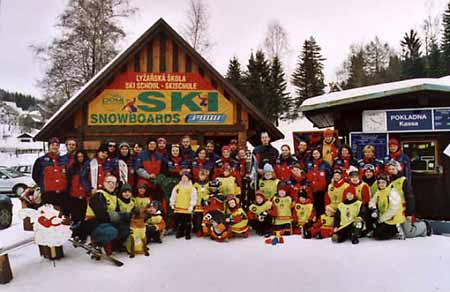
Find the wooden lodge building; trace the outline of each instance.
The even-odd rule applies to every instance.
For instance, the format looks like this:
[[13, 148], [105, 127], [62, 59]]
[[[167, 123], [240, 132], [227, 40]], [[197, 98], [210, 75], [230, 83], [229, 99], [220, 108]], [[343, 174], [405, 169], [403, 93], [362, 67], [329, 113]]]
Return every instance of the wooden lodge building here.
[[361, 158], [363, 145], [370, 144], [375, 145], [377, 158], [382, 158], [388, 155], [388, 141], [391, 136], [399, 139], [403, 152], [410, 156], [412, 175], [411, 180], [416, 200], [416, 214], [420, 217], [434, 219], [450, 219], [450, 156], [450, 125], [450, 76], [437, 79], [414, 79], [382, 84], [341, 91], [314, 97], [305, 101], [300, 109], [315, 126], [320, 128], [333, 126], [351, 147], [354, 154]]
[[232, 138], [238, 139], [240, 145], [245, 145], [247, 140], [254, 144], [259, 144], [258, 132], [268, 131], [273, 141], [283, 138], [283, 134], [270, 122], [234, 87], [219, 73], [176, 32], [162, 19], [160, 19], [127, 48], [119, 54], [58, 110], [34, 138], [43, 142], [54, 136], [64, 139], [72, 136], [83, 142], [84, 149], [95, 150], [105, 139], [113, 139], [120, 143], [122, 141], [144, 143], [149, 136], [166, 137], [169, 143], [178, 142], [181, 136], [190, 135], [196, 143], [203, 144], [207, 138], [213, 138], [219, 144], [229, 143]]

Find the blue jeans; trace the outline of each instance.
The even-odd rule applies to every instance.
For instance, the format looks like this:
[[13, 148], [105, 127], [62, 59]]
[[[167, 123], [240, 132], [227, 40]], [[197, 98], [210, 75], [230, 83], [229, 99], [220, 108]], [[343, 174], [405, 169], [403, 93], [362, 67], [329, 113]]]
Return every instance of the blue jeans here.
[[111, 242], [118, 237], [119, 233], [118, 231], [112, 224], [108, 223], [101, 223], [92, 231], [91, 236], [93, 240], [94, 240], [96, 245], [101, 246]]

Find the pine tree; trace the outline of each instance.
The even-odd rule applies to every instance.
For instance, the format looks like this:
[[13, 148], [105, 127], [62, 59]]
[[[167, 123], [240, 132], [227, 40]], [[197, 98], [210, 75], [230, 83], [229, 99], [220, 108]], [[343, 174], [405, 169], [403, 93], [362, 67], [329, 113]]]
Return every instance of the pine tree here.
[[414, 78], [425, 77], [425, 70], [422, 57], [421, 59], [421, 48], [422, 44], [420, 39], [417, 34], [414, 30], [410, 30], [410, 32], [405, 34], [403, 40], [401, 41], [403, 62], [402, 63], [402, 76], [407, 79]]
[[346, 89], [355, 88], [365, 86], [369, 84], [368, 79], [369, 81], [369, 76], [367, 70], [367, 62], [365, 53], [363, 48], [361, 48], [352, 54], [349, 61], [348, 65], [348, 78], [344, 87]]
[[323, 64], [324, 59], [321, 54], [321, 49], [312, 36], [310, 39], [306, 40], [303, 45], [302, 50], [298, 58], [297, 67], [292, 75], [292, 79], [291, 81], [295, 88], [296, 97], [294, 97], [293, 112], [293, 119], [297, 116], [298, 109], [305, 99], [323, 94], [325, 85], [324, 83]]
[[233, 57], [229, 62], [228, 69], [225, 78], [234, 86], [243, 93], [244, 88], [243, 83], [243, 74], [241, 68], [241, 66], [237, 57]]
[[444, 13], [442, 22], [443, 24], [443, 34], [441, 42], [441, 53], [442, 51], [441, 60], [441, 73], [444, 75], [449, 75], [450, 73], [450, 3], [449, 1], [447, 8]]
[[269, 94], [268, 110], [271, 120], [277, 123], [279, 119], [286, 120], [291, 118], [289, 112], [291, 108], [291, 99], [290, 95], [286, 92], [287, 84], [285, 78], [285, 74], [283, 70], [282, 65], [278, 57], [275, 56], [272, 61], [271, 66], [271, 78], [270, 76], [271, 84]]
[[428, 59], [427, 76], [433, 78], [438, 78], [443, 76], [442, 72], [441, 59], [441, 52], [439, 48], [438, 44], [436, 40], [432, 40], [430, 45], [430, 49], [428, 57]]

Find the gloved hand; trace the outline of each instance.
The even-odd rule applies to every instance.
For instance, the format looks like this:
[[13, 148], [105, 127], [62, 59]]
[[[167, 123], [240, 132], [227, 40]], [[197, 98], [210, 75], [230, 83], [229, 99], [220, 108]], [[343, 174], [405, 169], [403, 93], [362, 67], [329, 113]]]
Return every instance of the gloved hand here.
[[111, 222], [119, 222], [121, 220], [120, 215], [118, 212], [109, 212], [108, 214]]
[[209, 205], [209, 204], [208, 200], [202, 200], [201, 205], [204, 207], [208, 207]]
[[174, 210], [175, 209], [175, 205], [174, 204], [170, 204], [170, 208]]
[[377, 209], [373, 209], [371, 213], [371, 217], [375, 219], [378, 218], [378, 210]]

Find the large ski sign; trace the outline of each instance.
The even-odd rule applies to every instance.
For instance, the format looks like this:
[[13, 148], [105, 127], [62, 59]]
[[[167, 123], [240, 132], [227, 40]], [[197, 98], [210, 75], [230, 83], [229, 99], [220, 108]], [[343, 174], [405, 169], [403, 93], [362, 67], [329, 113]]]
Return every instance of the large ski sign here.
[[234, 121], [234, 104], [227, 99], [206, 80], [196, 73], [146, 73], [126, 72], [121, 74], [95, 98], [88, 104], [88, 125], [94, 126], [133, 125], [185, 125], [189, 124], [208, 125], [231, 125]]

